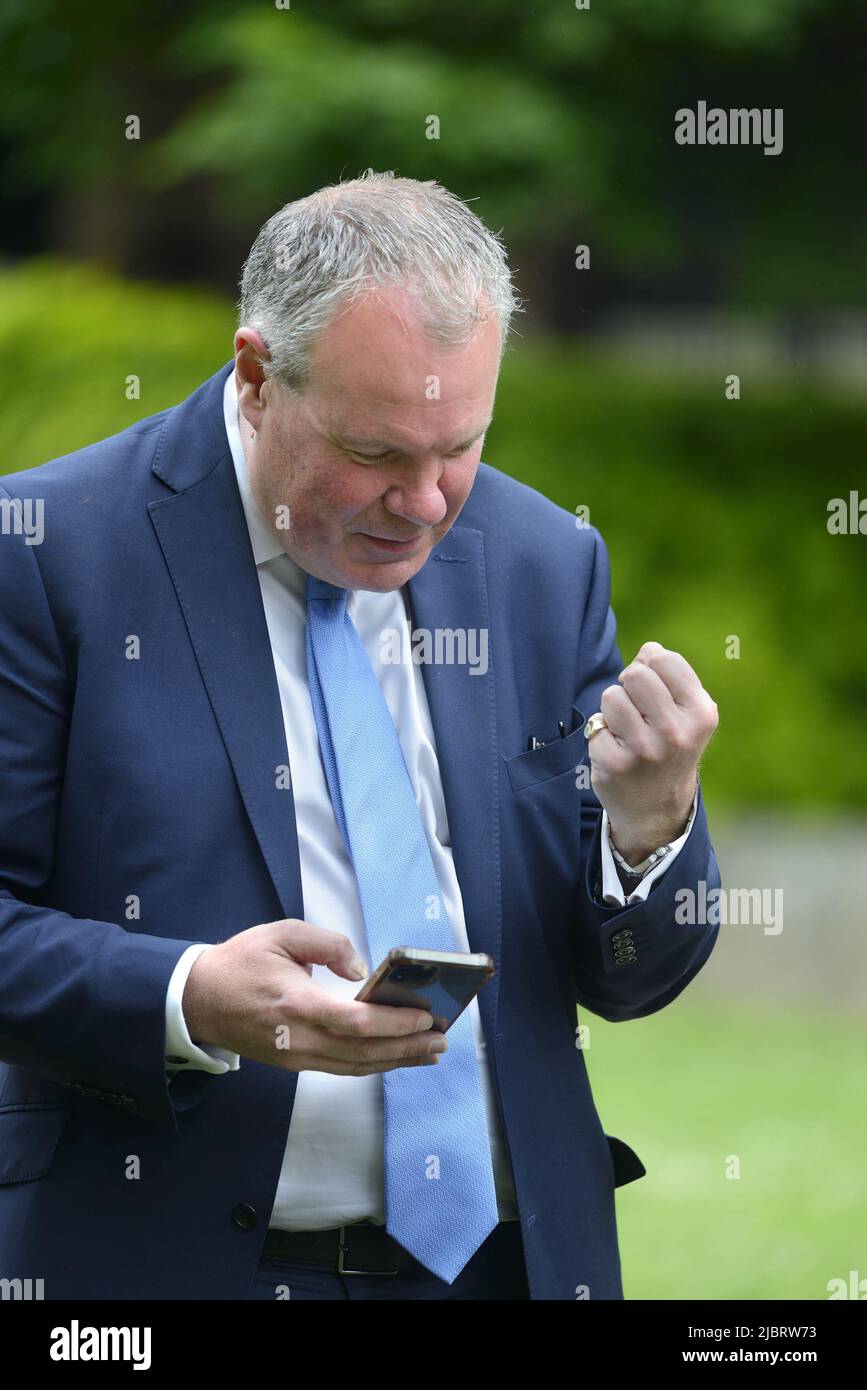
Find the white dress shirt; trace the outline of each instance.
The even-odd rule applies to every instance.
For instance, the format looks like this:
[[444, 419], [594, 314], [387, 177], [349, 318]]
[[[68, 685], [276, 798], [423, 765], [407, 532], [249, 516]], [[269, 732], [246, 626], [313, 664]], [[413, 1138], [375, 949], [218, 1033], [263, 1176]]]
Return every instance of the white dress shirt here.
[[[372, 972], [381, 962], [370, 961], [355, 877], [331, 805], [306, 678], [306, 575], [283, 551], [275, 531], [266, 524], [251, 495], [239, 426], [235, 376], [228, 374], [224, 394], [225, 424], [258, 574], [280, 696], [295, 806], [305, 917], [312, 924], [345, 934]], [[366, 1219], [384, 1225], [383, 1116], [382, 1074], [355, 1078], [308, 1070], [300, 1072], [282, 1169], [269, 1225], [286, 1230], [328, 1229]], [[384, 593], [350, 589], [346, 610], [356, 625], [390, 711], [403, 752], [457, 952], [470, 950], [457, 878], [431, 720], [420, 666], [412, 661], [409, 616], [403, 588]], [[239, 1055], [214, 1045], [196, 1045], [189, 1037], [180, 1003], [192, 964], [207, 944], [189, 947], [176, 964], [166, 995], [166, 1052], [169, 1068], [223, 1073], [240, 1069]], [[477, 1000], [469, 1006], [484, 1099], [500, 1220], [516, 1219], [519, 1213], [495, 1098]], [[607, 816], [603, 815], [602, 838], [603, 895], [610, 905], [627, 905], [608, 842]], [[314, 984], [336, 997], [354, 998], [361, 985], [338, 977], [323, 966], [312, 966]], [[629, 895], [629, 902], [645, 898], [652, 882], [666, 871], [690, 832], [696, 804], [690, 822], [668, 856], [645, 876]], [[381, 660], [381, 632], [404, 628], [400, 662]]]

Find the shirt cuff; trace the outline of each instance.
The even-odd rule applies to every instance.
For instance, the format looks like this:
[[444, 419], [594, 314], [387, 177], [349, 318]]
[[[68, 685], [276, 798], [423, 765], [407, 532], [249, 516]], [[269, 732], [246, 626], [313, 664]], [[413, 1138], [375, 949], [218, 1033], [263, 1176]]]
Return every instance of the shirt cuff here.
[[216, 1074], [239, 1070], [240, 1059], [238, 1054], [214, 1045], [196, 1045], [190, 1038], [182, 1010], [182, 999], [187, 980], [193, 965], [202, 952], [212, 948], [211, 944], [197, 944], [188, 948], [180, 957], [170, 979], [166, 999], [165, 1070], [176, 1071], [198, 1070]]
[[698, 790], [697, 786], [689, 819], [682, 835], [672, 842], [669, 854], [648, 870], [626, 897], [610, 847], [609, 834], [609, 820], [607, 811], [603, 809], [600, 846], [602, 869], [602, 897], [607, 905], [624, 907], [639, 901], [646, 901], [653, 882], [664, 875], [676, 858], [688, 838], [695, 819], [698, 801]]

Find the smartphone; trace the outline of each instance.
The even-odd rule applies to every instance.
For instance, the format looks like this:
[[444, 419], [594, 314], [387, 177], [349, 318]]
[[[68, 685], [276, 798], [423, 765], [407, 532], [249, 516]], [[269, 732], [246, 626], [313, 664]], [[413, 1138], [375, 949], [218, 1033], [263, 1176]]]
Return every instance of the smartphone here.
[[494, 961], [489, 955], [480, 953], [441, 952], [409, 947], [398, 947], [390, 950], [388, 956], [364, 984], [356, 997], [358, 1001], [402, 1007], [418, 1007], [431, 1013], [436, 1031], [446, 1032], [494, 972]]

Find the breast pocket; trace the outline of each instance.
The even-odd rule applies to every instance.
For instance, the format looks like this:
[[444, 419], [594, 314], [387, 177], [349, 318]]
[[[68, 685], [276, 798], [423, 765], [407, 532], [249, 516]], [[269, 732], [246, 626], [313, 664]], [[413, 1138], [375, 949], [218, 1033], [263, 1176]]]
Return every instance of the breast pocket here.
[[44, 1177], [50, 1169], [60, 1137], [72, 1111], [70, 1106], [28, 1106], [0, 1109], [0, 1185], [31, 1181]]
[[512, 789], [517, 792], [575, 770], [586, 757], [586, 741], [584, 735], [585, 717], [577, 705], [573, 704], [573, 722], [578, 726], [564, 738], [558, 737], [537, 748], [504, 759]]

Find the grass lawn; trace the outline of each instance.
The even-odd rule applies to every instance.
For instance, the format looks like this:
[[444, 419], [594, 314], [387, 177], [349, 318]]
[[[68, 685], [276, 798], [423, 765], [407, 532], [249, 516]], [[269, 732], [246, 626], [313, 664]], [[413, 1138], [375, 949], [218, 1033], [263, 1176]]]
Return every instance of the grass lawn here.
[[[582, 1011], [581, 1021], [591, 1025], [587, 1062], [604, 1130], [619, 1136], [636, 1150], [648, 1171], [644, 1178], [618, 1189], [616, 1205], [626, 1299], [828, 1299], [827, 1282], [856, 1270], [867, 1280], [867, 1024], [860, 1020], [813, 1014], [802, 1004], [766, 1015], [692, 1002], [686, 996], [652, 1017], [614, 1025]], [[735, 1156], [740, 1162], [740, 1178], [727, 1177]]]

